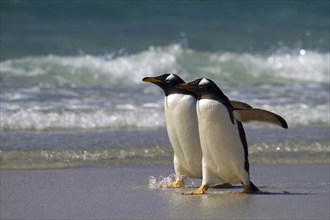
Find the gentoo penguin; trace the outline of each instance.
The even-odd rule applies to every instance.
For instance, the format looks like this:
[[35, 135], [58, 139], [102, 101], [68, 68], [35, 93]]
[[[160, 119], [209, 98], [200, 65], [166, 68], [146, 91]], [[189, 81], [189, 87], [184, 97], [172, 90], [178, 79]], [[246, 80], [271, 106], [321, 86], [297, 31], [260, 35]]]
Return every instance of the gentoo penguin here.
[[[183, 194], [193, 195], [204, 194], [210, 185], [221, 182], [234, 184], [243, 183], [243, 193], [255, 192], [260, 190], [250, 181], [248, 154], [248, 148], [244, 130], [241, 122], [237, 119], [240, 115], [247, 120], [251, 119], [248, 113], [240, 114], [239, 110], [235, 110], [229, 100], [212, 80], [203, 78], [191, 82], [178, 85], [178, 88], [193, 92], [197, 95], [198, 99], [196, 105], [201, 147], [203, 156], [202, 161], [202, 166], [203, 176], [202, 185], [196, 190]], [[283, 127], [287, 127], [285, 120], [279, 123]]]
[[[174, 168], [177, 179], [174, 183], [166, 186], [170, 188], [177, 188], [182, 186], [185, 178], [189, 177], [202, 179], [202, 154], [199, 137], [196, 107], [197, 96], [192, 92], [186, 90], [178, 89], [177, 85], [185, 82], [180, 77], [174, 74], [164, 74], [156, 77], [146, 77], [141, 81], [153, 83], [160, 87], [165, 93], [164, 103], [166, 123], [166, 126], [170, 142], [174, 151]], [[246, 109], [253, 108], [247, 104], [238, 101], [234, 101], [231, 103], [239, 108]]]
[[167, 131], [169, 139], [174, 151], [174, 167], [177, 180], [175, 182], [167, 187], [172, 188], [177, 188], [182, 186], [185, 178], [189, 177], [202, 179], [202, 168], [201, 163], [202, 159], [202, 155], [199, 138], [197, 117], [196, 108], [196, 96], [191, 92], [176, 88], [177, 85], [184, 82], [180, 77], [174, 74], [164, 74], [156, 77], [147, 77], [143, 78], [143, 81], [153, 83], [159, 86], [165, 92], [164, 105]]

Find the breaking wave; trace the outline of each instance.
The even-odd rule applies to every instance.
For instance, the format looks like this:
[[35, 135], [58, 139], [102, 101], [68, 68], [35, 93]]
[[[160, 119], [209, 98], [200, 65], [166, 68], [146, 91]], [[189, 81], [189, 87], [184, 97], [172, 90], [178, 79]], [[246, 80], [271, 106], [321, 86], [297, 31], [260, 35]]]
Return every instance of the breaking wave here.
[[142, 83], [141, 79], [146, 76], [159, 75], [166, 72], [177, 73], [188, 81], [192, 80], [198, 77], [207, 77], [215, 80], [230, 98], [245, 101], [257, 107], [267, 109], [282, 115], [292, 125], [329, 125], [329, 53], [324, 53], [302, 49], [281, 49], [265, 54], [238, 53], [228, 52], [203, 52], [186, 48], [179, 44], [174, 44], [164, 47], [152, 46], [145, 50], [135, 54], [128, 54], [116, 53], [103, 56], [93, 56], [86, 54], [74, 56], [63, 56], [51, 55], [39, 57], [26, 57], [7, 60], [0, 62], [1, 74], [1, 130], [51, 130], [66, 129], [73, 130], [136, 127], [160, 127], [165, 125], [162, 104], [162, 92], [153, 85]]

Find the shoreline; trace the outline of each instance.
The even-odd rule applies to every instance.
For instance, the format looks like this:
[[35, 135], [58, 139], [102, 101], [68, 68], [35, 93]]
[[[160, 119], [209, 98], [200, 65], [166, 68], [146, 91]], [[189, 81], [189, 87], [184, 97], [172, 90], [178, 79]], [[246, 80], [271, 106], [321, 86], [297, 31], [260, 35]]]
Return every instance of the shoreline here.
[[[173, 161], [173, 150], [169, 142], [166, 130], [162, 129], [132, 130], [78, 131], [71, 131], [33, 132], [29, 131], [21, 132], [0, 132], [0, 169], [4, 170], [37, 169], [53, 169], [91, 166], [136, 165], [172, 165]], [[329, 144], [329, 128], [320, 127], [306, 127], [292, 128], [288, 130], [273, 128], [250, 128], [246, 129], [249, 149], [249, 160], [251, 164], [281, 164], [330, 163]]]

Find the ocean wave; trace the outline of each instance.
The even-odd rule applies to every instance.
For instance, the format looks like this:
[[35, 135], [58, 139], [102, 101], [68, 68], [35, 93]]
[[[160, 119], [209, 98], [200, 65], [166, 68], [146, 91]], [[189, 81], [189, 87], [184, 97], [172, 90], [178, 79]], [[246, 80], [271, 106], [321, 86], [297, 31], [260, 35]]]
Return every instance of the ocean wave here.
[[[295, 81], [302, 81], [322, 83], [329, 83], [329, 66], [328, 62], [329, 58], [329, 53], [322, 53], [302, 49], [298, 50], [294, 50], [286, 52], [280, 50], [268, 55], [263, 55], [244, 53], [243, 54], [231, 53], [211, 54], [210, 59], [214, 64], [204, 68], [205, 72], [209, 72], [215, 74], [222, 74], [227, 77], [228, 81], [237, 82], [241, 78], [240, 82], [260, 82], [264, 83], [268, 82], [277, 81], [282, 82], [286, 80]], [[242, 76], [235, 77], [235, 72]]]
[[34, 79], [53, 83], [55, 82], [60, 83], [102, 83], [105, 79], [111, 82], [116, 79], [120, 80], [124, 79], [138, 84], [145, 75], [155, 75], [167, 72], [176, 73], [181, 73], [188, 78], [200, 76], [208, 77], [227, 82], [239, 83], [254, 82], [266, 82], [265, 78], [270, 82], [277, 79], [320, 82], [329, 84], [329, 53], [324, 53], [300, 49], [293, 49], [289, 51], [280, 49], [272, 53], [263, 55], [247, 53], [217, 52], [212, 53], [195, 51], [188, 48], [184, 48], [181, 44], [175, 44], [165, 47], [157, 47], [151, 46], [146, 50], [139, 53], [128, 55], [129, 54], [117, 55], [111, 54], [103, 56], [94, 56], [85, 54], [74, 56], [63, 56], [51, 55], [39, 57], [28, 57], [3, 61], [0, 64], [2, 78], [9, 81], [12, 79]]
[[[147, 104], [137, 109], [135, 106], [123, 106], [114, 110], [100, 109], [84, 110], [46, 111], [35, 109], [22, 109], [14, 111], [1, 111], [1, 119], [0, 126], [2, 131], [17, 131], [21, 130], [38, 131], [65, 130], [98, 130], [102, 129], [145, 128], [152, 128], [165, 127], [165, 117], [161, 103], [156, 108]], [[310, 107], [303, 104], [294, 104], [283, 106], [282, 105], [274, 106], [268, 105], [256, 106], [276, 113], [282, 116], [287, 120], [289, 127], [294, 126], [307, 126], [320, 125], [325, 126], [329, 125], [329, 106], [326, 104]], [[274, 125], [264, 123], [250, 122], [243, 125], [250, 127], [274, 127]]]
[[168, 148], [158, 146], [153, 147], [124, 149], [110, 149], [112, 148], [93, 150], [76, 150], [72, 149], [52, 150], [43, 149], [27, 150], [0, 150], [0, 156], [1, 160], [0, 167], [2, 169], [52, 169], [73, 167], [91, 165], [110, 165], [116, 163], [121, 163], [126, 160], [126, 161], [131, 162], [131, 160], [137, 159], [141, 164], [145, 160], [162, 157], [170, 156], [173, 152]]
[[5, 131], [16, 130], [16, 131], [23, 130], [38, 131], [61, 130], [86, 130], [101, 129], [124, 128], [142, 128], [161, 127], [165, 125], [165, 119], [162, 111], [158, 111], [147, 109], [141, 109], [131, 110], [125, 109], [114, 111], [99, 110], [81, 111], [48, 112], [30, 109], [26, 109], [17, 111], [9, 111], [1, 112], [1, 130]]
[[124, 79], [135, 83], [140, 82], [143, 77], [147, 74], [170, 72], [176, 72], [177, 68], [177, 58], [182, 54], [184, 50], [180, 45], [175, 44], [164, 48], [151, 46], [145, 51], [131, 55], [116, 56], [112, 55], [100, 56], [83, 55], [73, 56], [63, 56], [51, 55], [40, 57], [29, 57], [7, 60], [0, 63], [2, 77], [7, 81], [14, 80], [26, 80], [34, 82], [40, 82], [64, 84], [71, 84], [75, 85], [95, 83], [97, 84], [108, 83], [115, 81], [121, 81]]
[[2, 130], [55, 130], [64, 129], [68, 130], [122, 128], [164, 127], [165, 123], [163, 108], [163, 95], [161, 90], [154, 85], [146, 84], [141, 81], [143, 77], [157, 75], [167, 72], [178, 74], [188, 81], [201, 77], [207, 77], [213, 79], [221, 88], [229, 98], [247, 102], [257, 108], [263, 108], [279, 114], [288, 120], [289, 126], [302, 125], [329, 125], [329, 53], [325, 53], [301, 49], [281, 50], [266, 54], [239, 53], [227, 52], [205, 52], [193, 50], [185, 47], [180, 44], [173, 44], [165, 47], [152, 47], [135, 54], [113, 54], [102, 56], [95, 56], [83, 54], [75, 56], [64, 56], [52, 55], [37, 57], [26, 57], [8, 60], [0, 62], [1, 74], [1, 118], [0, 125]]
[[[7, 150], [0, 150], [0, 169], [53, 169], [74, 167], [87, 166], [95, 166], [103, 165], [110, 166], [116, 164], [128, 164], [132, 166], [140, 164], [155, 164], [159, 163], [166, 164], [172, 164], [173, 151], [170, 146], [154, 146], [152, 147], [129, 148], [119, 149], [114, 148], [92, 149], [29, 149], [21, 150], [15, 149]], [[261, 163], [268, 164], [272, 163], [279, 164], [288, 163], [286, 164], [299, 163], [329, 163], [329, 148], [327, 144], [315, 142], [310, 144], [294, 143], [283, 143], [277, 144], [263, 143], [253, 144], [249, 146], [250, 161], [253, 163]]]

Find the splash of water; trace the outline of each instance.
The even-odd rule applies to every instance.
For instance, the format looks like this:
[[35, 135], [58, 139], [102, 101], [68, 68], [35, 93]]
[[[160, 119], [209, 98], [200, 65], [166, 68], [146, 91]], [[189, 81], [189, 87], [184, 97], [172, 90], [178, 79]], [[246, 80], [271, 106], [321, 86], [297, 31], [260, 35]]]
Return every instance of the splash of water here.
[[[153, 189], [160, 188], [165, 188], [163, 187], [171, 184], [174, 183], [177, 178], [176, 174], [170, 174], [170, 175], [166, 177], [167, 176], [159, 176], [158, 180], [153, 176], [149, 176], [148, 179], [148, 184], [149, 188]], [[184, 187], [190, 187], [194, 186], [194, 181], [190, 178], [185, 178], [182, 175], [180, 179], [182, 179], [184, 178]]]

